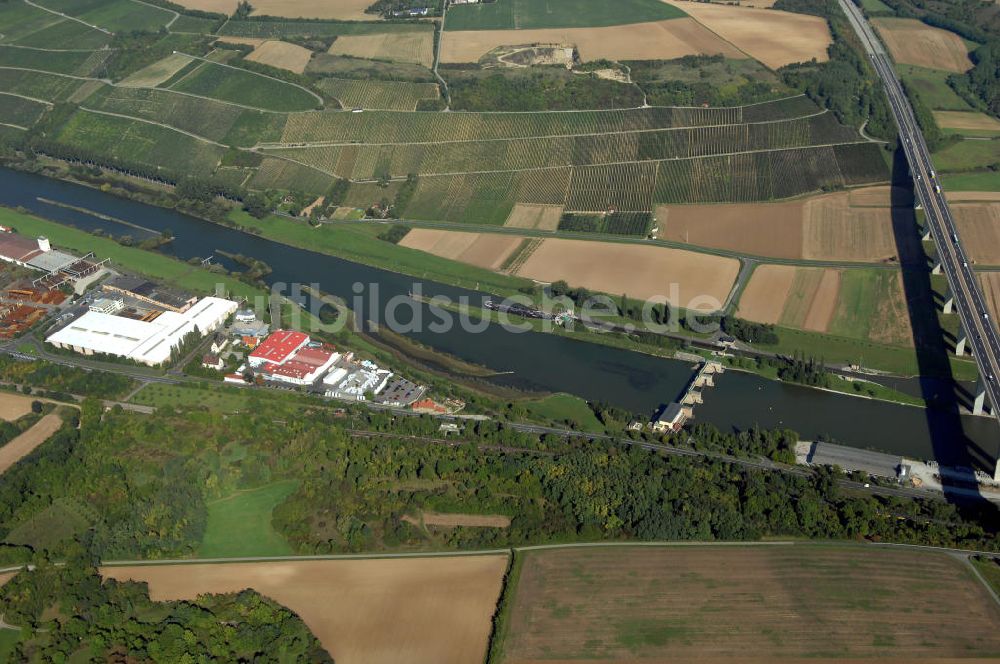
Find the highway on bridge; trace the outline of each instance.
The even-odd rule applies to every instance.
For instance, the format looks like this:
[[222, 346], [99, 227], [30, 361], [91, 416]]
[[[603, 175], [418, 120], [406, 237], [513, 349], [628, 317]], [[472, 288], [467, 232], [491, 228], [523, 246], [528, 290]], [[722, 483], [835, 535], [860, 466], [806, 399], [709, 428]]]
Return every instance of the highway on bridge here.
[[1000, 390], [997, 385], [1000, 378], [1000, 338], [992, 320], [980, 287], [959, 239], [957, 228], [932, 164], [928, 147], [889, 56], [861, 11], [851, 0], [838, 0], [865, 47], [877, 72], [881, 78], [897, 124], [901, 140], [913, 175], [917, 197], [924, 209], [932, 236], [972, 353], [978, 365], [982, 383], [994, 414], [1000, 409]]

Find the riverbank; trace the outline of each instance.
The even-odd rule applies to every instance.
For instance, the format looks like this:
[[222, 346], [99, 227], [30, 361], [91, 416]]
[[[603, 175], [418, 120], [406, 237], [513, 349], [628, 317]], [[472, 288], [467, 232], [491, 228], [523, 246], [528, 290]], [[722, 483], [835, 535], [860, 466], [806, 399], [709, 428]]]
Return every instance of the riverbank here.
[[184, 290], [189, 290], [203, 295], [217, 293], [220, 285], [230, 296], [251, 300], [264, 294], [264, 290], [243, 282], [228, 273], [182, 262], [155, 251], [125, 246], [108, 237], [103, 237], [28, 213], [0, 206], [0, 224], [14, 228], [19, 233], [32, 236], [46, 236], [54, 245], [83, 254], [93, 252], [102, 259], [107, 258], [128, 271], [155, 279]]
[[[732, 356], [722, 356], [702, 348], [687, 346], [668, 338], [664, 338], [667, 347], [656, 347], [618, 332], [604, 332], [581, 326], [582, 330], [570, 329], [551, 322], [502, 314], [495, 311], [479, 307], [464, 307], [456, 303], [446, 304], [442, 303], [435, 305], [448, 311], [497, 324], [511, 324], [523, 329], [552, 334], [590, 343], [623, 349], [665, 359], [679, 359], [678, 351], [700, 355], [706, 359], [722, 362], [726, 367], [739, 370], [778, 382], [787, 383], [778, 377], [778, 368], [751, 359]], [[923, 408], [927, 406], [922, 399], [880, 384], [870, 379], [855, 380], [830, 372], [831, 384], [826, 386], [815, 386], [798, 383], [801, 387], [867, 399]]]
[[[210, 223], [226, 226], [279, 243], [340, 258], [405, 276], [504, 297], [524, 294], [537, 288], [537, 284], [530, 280], [491, 271], [404, 247], [379, 238], [390, 226], [383, 223], [362, 224], [329, 222], [314, 227], [307, 221], [272, 214], [260, 219], [254, 217], [227, 201], [229, 209], [224, 222], [186, 208], [177, 211]], [[828, 364], [858, 365], [906, 378], [922, 375], [916, 349], [882, 344], [869, 341], [782, 327], [778, 329], [779, 343], [771, 346], [760, 346], [760, 351], [791, 356], [797, 352], [823, 359]], [[122, 184], [103, 193], [169, 209], [163, 198], [173, 189], [167, 185], [130, 177], [112, 172], [104, 172], [103, 178]], [[45, 157], [44, 162], [48, 169], [39, 175], [96, 188], [94, 183], [74, 177], [67, 163]], [[974, 381], [978, 375], [975, 362], [949, 357], [950, 375], [933, 376], [961, 381]], [[680, 343], [701, 340], [699, 335], [686, 332], [676, 337]], [[628, 319], [616, 318], [608, 322], [628, 323]], [[22, 171], [33, 173], [37, 171], [15, 164]]]

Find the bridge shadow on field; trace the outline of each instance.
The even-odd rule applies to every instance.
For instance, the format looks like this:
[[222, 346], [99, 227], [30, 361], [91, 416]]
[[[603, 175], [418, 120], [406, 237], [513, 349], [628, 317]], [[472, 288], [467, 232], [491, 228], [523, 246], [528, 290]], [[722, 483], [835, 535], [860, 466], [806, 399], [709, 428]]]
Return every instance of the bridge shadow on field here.
[[[935, 293], [932, 282], [929, 258], [924, 249], [914, 210], [914, 187], [905, 153], [900, 146], [893, 155], [892, 172], [892, 224], [902, 272], [904, 290], [918, 362], [922, 396], [929, 406], [925, 410], [936, 462], [941, 465], [983, 470], [992, 476], [998, 450], [988, 450], [965, 435], [960, 409], [970, 407], [972, 394], [954, 378], [950, 361], [953, 350], [945, 340], [954, 341], [954, 335], [943, 328], [938, 313], [941, 297]], [[977, 485], [970, 471], [967, 477], [941, 478], [945, 486], [973, 488]], [[1000, 514], [994, 505], [983, 500], [977, 506], [987, 513], [980, 515], [996, 525]]]

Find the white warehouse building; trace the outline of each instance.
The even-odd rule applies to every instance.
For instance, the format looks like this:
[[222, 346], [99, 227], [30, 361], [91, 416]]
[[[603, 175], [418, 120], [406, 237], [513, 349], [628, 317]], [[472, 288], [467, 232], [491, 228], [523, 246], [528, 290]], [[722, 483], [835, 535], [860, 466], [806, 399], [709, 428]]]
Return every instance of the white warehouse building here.
[[214, 297], [205, 297], [183, 313], [165, 311], [152, 321], [142, 321], [92, 310], [48, 337], [46, 341], [59, 348], [70, 349], [83, 355], [106, 354], [126, 358], [151, 366], [161, 365], [169, 360], [174, 349], [178, 347], [186, 335], [197, 330], [202, 336], [218, 329], [237, 308], [237, 302]]

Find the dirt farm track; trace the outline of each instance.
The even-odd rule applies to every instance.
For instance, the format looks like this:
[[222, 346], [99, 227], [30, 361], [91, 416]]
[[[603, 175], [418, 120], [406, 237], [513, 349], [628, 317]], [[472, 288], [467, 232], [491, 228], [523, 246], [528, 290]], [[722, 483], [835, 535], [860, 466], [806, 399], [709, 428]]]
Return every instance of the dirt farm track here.
[[462, 664], [483, 661], [507, 559], [503, 554], [478, 556], [179, 565], [103, 568], [102, 573], [108, 577], [148, 582], [153, 600], [192, 599], [202, 593], [227, 593], [252, 588], [297, 612], [338, 664], [396, 664]]

